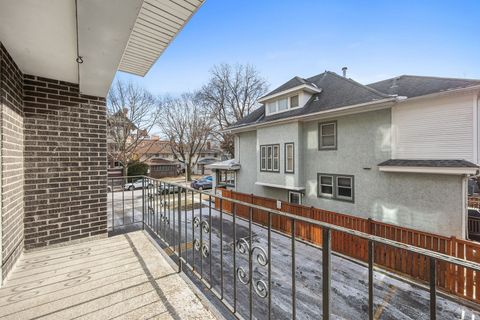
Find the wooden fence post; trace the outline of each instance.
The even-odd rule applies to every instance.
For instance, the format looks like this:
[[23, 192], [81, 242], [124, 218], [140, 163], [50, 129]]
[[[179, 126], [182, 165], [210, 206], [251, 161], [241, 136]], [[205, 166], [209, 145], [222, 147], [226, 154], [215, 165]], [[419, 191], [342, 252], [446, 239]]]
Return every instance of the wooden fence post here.
[[368, 220], [367, 231], [368, 234], [374, 234], [372, 233], [373, 231], [373, 227], [372, 229], [373, 223], [373, 219], [371, 218], [366, 219]]
[[[456, 271], [456, 266], [452, 264], [449, 264], [449, 271], [450, 277], [448, 285], [448, 290], [453, 293], [456, 293], [456, 282], [457, 278]], [[457, 237], [453, 236], [451, 238], [451, 242], [450, 255], [454, 257], [457, 257], [457, 243], [456, 238]]]

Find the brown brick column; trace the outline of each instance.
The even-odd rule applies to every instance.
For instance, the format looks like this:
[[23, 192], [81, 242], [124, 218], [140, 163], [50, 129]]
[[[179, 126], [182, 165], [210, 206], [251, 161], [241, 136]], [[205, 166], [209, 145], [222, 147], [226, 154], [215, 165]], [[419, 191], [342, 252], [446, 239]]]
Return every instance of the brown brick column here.
[[106, 191], [107, 177], [106, 111], [104, 98], [83, 95], [79, 93], [78, 85], [61, 81], [25, 75], [24, 84], [25, 186], [25, 248], [32, 248], [94, 236], [107, 236], [107, 195]]
[[23, 76], [20, 70], [6, 50], [0, 41], [0, 106], [1, 110], [0, 119], [0, 222], [0, 235], [1, 265], [0, 284], [14, 265], [23, 249], [24, 230], [23, 225], [23, 175], [24, 171], [23, 162]]

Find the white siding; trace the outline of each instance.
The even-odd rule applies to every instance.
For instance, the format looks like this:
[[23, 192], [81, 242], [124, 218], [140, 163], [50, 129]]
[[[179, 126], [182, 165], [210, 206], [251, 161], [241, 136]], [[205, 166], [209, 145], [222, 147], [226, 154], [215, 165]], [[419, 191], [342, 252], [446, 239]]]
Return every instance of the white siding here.
[[401, 103], [392, 108], [393, 142], [393, 158], [400, 159], [463, 159], [476, 162], [474, 155], [473, 120], [473, 100], [471, 95], [457, 95], [452, 96]]

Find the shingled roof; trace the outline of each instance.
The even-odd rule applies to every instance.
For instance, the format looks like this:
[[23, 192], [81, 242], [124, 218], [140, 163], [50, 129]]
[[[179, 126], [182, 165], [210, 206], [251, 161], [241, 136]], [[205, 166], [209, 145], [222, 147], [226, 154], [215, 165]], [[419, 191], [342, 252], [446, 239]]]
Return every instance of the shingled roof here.
[[361, 84], [351, 79], [340, 76], [334, 72], [326, 71], [324, 73], [305, 79], [295, 77], [266, 95], [267, 96], [295, 87], [302, 84], [310, 84], [322, 89], [322, 93], [314, 94], [304, 107], [289, 111], [268, 116], [265, 116], [265, 109], [263, 105], [236, 123], [232, 128], [257, 123], [261, 123], [293, 116], [304, 115], [341, 107], [386, 99], [391, 97], [374, 89]]
[[301, 85], [309, 84], [311, 85], [312, 83], [304, 79], [297, 76], [295, 76], [295, 77], [291, 79], [277, 88], [265, 95], [264, 97], [272, 95]]
[[476, 85], [480, 85], [480, 80], [452, 78], [444, 78], [423, 76], [404, 75], [370, 84], [368, 86], [382, 92], [392, 95], [406, 96], [410, 98], [435, 93], [470, 87]]
[[446, 160], [444, 159], [440, 160], [436, 159], [415, 160], [407, 159], [391, 159], [378, 164], [378, 166], [388, 166], [411, 167], [432, 167], [455, 168], [478, 168], [478, 165], [465, 160], [457, 159], [450, 159]]
[[304, 84], [314, 85], [323, 91], [313, 95], [304, 107], [285, 112], [279, 113], [269, 116], [265, 116], [265, 106], [263, 105], [230, 127], [232, 129], [254, 124], [260, 124], [275, 120], [284, 119], [296, 116], [301, 116], [352, 105], [378, 101], [391, 98], [392, 99], [396, 96], [405, 96], [409, 98], [440, 92], [480, 85], [480, 80], [447, 78], [429, 77], [420, 76], [404, 75], [374, 83], [368, 85], [364, 85], [353, 80], [339, 75], [330, 71], [325, 72], [309, 78], [294, 77], [265, 96], [269, 96]]

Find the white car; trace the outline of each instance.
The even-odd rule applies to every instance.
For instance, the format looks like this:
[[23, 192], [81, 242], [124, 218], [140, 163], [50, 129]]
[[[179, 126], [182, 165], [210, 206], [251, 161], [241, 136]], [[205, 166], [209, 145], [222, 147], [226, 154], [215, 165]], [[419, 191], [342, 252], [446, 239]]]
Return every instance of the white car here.
[[150, 188], [153, 187], [153, 184], [146, 182], [144, 183], [142, 179], [140, 179], [129, 183], [126, 183], [124, 186], [124, 190], [130, 190], [141, 189], [145, 186], [146, 188]]

